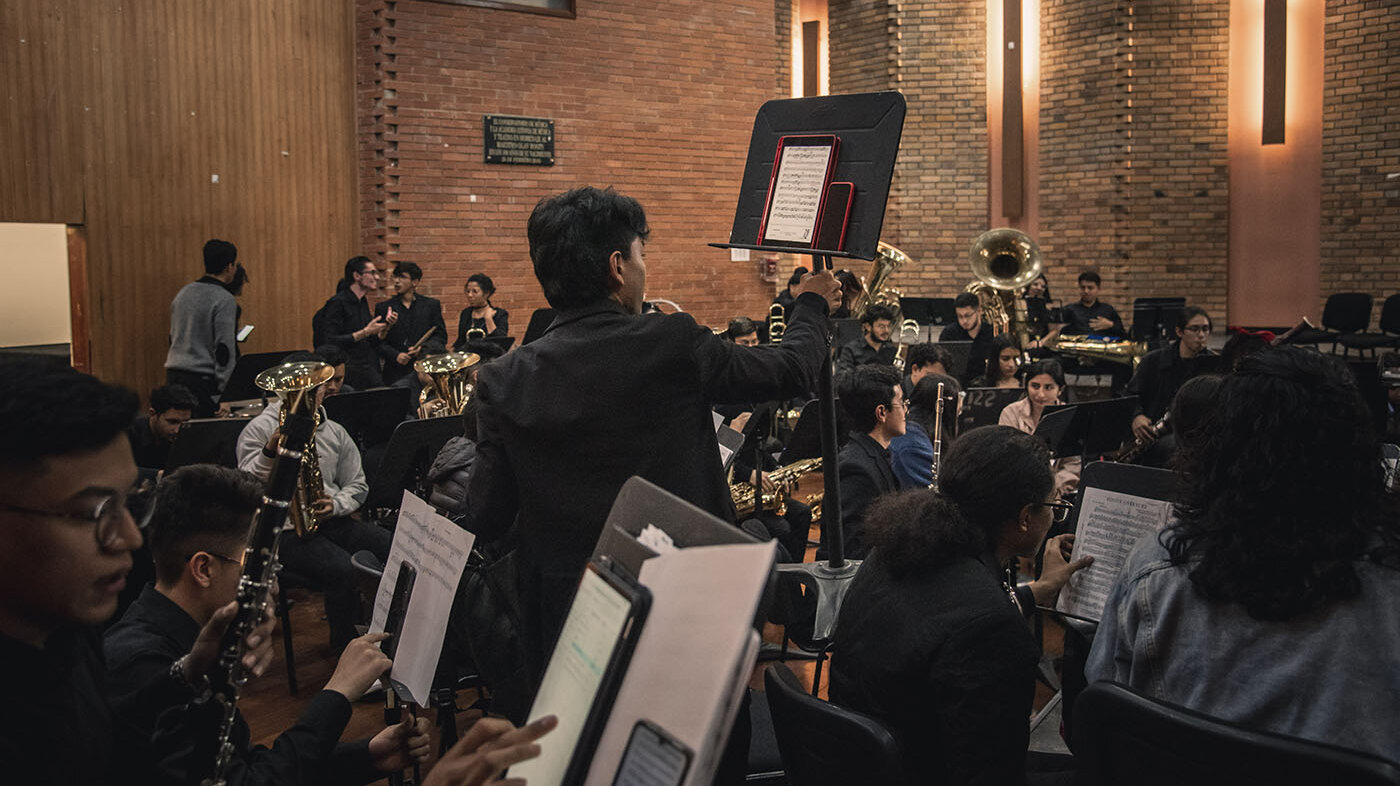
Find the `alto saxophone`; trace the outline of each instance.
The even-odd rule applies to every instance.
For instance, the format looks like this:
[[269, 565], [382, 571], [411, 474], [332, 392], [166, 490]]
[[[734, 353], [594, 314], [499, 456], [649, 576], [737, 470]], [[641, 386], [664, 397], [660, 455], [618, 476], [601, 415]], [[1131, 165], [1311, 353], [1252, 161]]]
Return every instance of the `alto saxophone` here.
[[758, 509], [767, 510], [771, 509], [779, 516], [785, 515], [787, 498], [800, 479], [807, 474], [820, 470], [822, 463], [821, 457], [797, 461], [766, 474], [775, 486], [774, 491], [763, 491], [748, 482], [736, 482], [730, 484], [731, 496], [736, 508], [737, 515], [741, 519], [751, 515]]

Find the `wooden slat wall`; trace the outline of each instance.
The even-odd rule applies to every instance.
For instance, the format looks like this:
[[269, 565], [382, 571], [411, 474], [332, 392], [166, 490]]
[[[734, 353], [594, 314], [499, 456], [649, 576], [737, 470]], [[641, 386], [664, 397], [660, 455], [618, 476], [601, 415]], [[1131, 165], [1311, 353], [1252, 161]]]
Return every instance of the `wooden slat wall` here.
[[0, 128], [9, 150], [0, 160], [0, 220], [78, 223], [86, 225], [92, 371], [143, 391], [162, 382], [171, 299], [181, 286], [202, 274], [200, 250], [205, 239], [218, 237], [235, 242], [251, 277], [242, 299], [244, 322], [258, 326], [243, 351], [253, 352], [301, 347], [310, 340], [310, 316], [331, 292], [343, 261], [357, 251], [353, 2], [316, 0], [170, 0], [132, 3], [127, 0], [8, 0], [0, 5], [0, 73], [9, 101]]

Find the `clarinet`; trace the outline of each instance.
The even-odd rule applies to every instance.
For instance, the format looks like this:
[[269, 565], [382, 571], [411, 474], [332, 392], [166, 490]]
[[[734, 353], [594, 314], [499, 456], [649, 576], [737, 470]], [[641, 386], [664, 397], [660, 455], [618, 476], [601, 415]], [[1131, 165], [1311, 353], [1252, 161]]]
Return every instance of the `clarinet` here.
[[277, 559], [278, 538], [287, 517], [300, 472], [303, 451], [313, 431], [314, 421], [310, 414], [290, 413], [283, 427], [283, 437], [261, 506], [255, 514], [237, 594], [238, 610], [222, 637], [219, 656], [209, 678], [209, 692], [206, 699], [221, 716], [217, 735], [208, 739], [195, 751], [196, 766], [209, 768], [198, 773], [200, 786], [224, 786], [235, 752], [231, 737], [235, 721], [239, 689], [247, 680], [242, 663], [248, 635], [264, 617], [272, 584], [280, 566]]
[[944, 391], [945, 383], [939, 382], [937, 386], [937, 401], [935, 409], [934, 433], [932, 441], [932, 448], [933, 454], [931, 468], [931, 481], [928, 488], [937, 488], [941, 461], [942, 423], [944, 404]]

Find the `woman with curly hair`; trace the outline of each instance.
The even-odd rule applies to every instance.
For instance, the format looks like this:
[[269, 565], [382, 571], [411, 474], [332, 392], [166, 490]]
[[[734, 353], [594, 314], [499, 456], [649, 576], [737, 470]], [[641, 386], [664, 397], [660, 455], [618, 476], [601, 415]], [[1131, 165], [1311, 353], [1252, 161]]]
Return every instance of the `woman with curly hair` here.
[[1248, 727], [1365, 751], [1400, 762], [1400, 615], [1400, 516], [1382, 486], [1379, 447], [1367, 407], [1348, 368], [1336, 359], [1299, 348], [1281, 348], [1246, 357], [1237, 372], [1222, 381], [1215, 406], [1193, 440], [1183, 443], [1177, 461], [1185, 485], [1172, 522], [1158, 538], [1143, 539], [1130, 557], [1111, 595], [1085, 668], [1089, 680], [1114, 680], [1148, 695]]
[[[1074, 536], [1066, 535], [1045, 541], [1047, 531], [1070, 507], [1056, 498], [1048, 451], [1039, 440], [1007, 426], [977, 428], [958, 437], [946, 454], [936, 491], [925, 489], [884, 496], [871, 505], [866, 515], [866, 538], [873, 548], [846, 594], [835, 630], [830, 689], [832, 702], [880, 718], [900, 743], [908, 782], [948, 784], [1017, 784], [1025, 782], [1030, 716], [1039, 651], [1026, 619], [1037, 605], [1047, 605], [1070, 575], [1093, 560], [1068, 561]], [[1042, 578], [1014, 590], [1005, 583], [1006, 568], [1016, 557], [1035, 555], [1046, 544]]]

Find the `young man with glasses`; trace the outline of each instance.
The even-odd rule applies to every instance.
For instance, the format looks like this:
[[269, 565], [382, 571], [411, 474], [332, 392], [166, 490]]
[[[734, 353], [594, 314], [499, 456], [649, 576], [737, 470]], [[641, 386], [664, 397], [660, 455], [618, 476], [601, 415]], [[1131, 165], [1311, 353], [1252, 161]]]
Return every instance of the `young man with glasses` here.
[[[161, 482], [154, 497], [148, 530], [156, 577], [104, 637], [109, 692], [119, 698], [130, 694], [163, 672], [188, 649], [203, 623], [224, 605], [236, 597], [250, 525], [263, 494], [262, 483], [249, 473], [212, 465], [191, 465], [177, 470]], [[229, 784], [303, 783], [309, 773], [328, 783], [365, 783], [406, 767], [413, 760], [426, 760], [430, 744], [427, 719], [391, 726], [370, 739], [338, 745], [338, 740], [351, 716], [352, 705], [391, 664], [378, 645], [385, 634], [368, 634], [352, 642], [342, 655], [330, 680], [302, 711], [296, 722], [268, 748], [250, 748], [248, 727], [239, 715], [234, 729], [237, 764], [230, 771]], [[118, 716], [123, 724], [149, 737], [156, 727], [156, 717], [118, 699]]]
[[[385, 384], [411, 387], [416, 392], [419, 388], [413, 366], [417, 359], [446, 351], [447, 334], [440, 301], [434, 298], [418, 293], [417, 289], [423, 276], [423, 270], [414, 262], [397, 262], [393, 268], [392, 281], [394, 296], [375, 305], [375, 315], [387, 322], [391, 315], [396, 316], [396, 323], [386, 331], [379, 347], [379, 353], [383, 361], [383, 379]], [[414, 348], [421, 339], [422, 345]], [[422, 339], [431, 330], [431, 335]]]
[[372, 316], [368, 295], [380, 288], [381, 272], [367, 256], [356, 256], [347, 261], [342, 279], [336, 292], [313, 318], [313, 346], [330, 343], [341, 347], [348, 355], [346, 382], [358, 391], [384, 386], [380, 369], [379, 346], [384, 335], [398, 320], [398, 312], [390, 308], [385, 316]]
[[[113, 615], [142, 536], [126, 506], [128, 493], [138, 476], [125, 430], [136, 411], [137, 396], [70, 369], [32, 359], [0, 364], [0, 417], [7, 425], [0, 437], [0, 570], [0, 668], [12, 676], [9, 698], [24, 711], [4, 714], [0, 722], [0, 770], [16, 783], [108, 783], [137, 757], [151, 754], [137, 748], [150, 741], [118, 739], [104, 677], [96, 627]], [[186, 654], [125, 700], [160, 709], [188, 703], [197, 696], [194, 683], [211, 670], [219, 653], [221, 636], [237, 607], [232, 603], [218, 610], [196, 634]], [[260, 675], [272, 657], [270, 618], [250, 635], [245, 666]], [[192, 724], [182, 732], [191, 736], [214, 732]]]
[[[846, 558], [863, 559], [868, 549], [864, 536], [864, 517], [866, 509], [877, 497], [902, 488], [892, 466], [889, 447], [892, 440], [906, 432], [907, 405], [903, 399], [900, 373], [891, 366], [869, 364], [857, 367], [839, 381], [840, 402], [851, 426], [850, 438], [838, 456], [843, 536]], [[818, 559], [824, 559], [829, 548], [824, 533]]]
[[1212, 323], [1206, 311], [1200, 307], [1190, 306], [1181, 311], [1176, 329], [1178, 340], [1167, 347], [1151, 352], [1142, 358], [1134, 375], [1125, 388], [1126, 395], [1138, 397], [1132, 425], [1133, 436], [1139, 441], [1148, 442], [1162, 436], [1155, 427], [1167, 412], [1178, 389], [1188, 380], [1201, 374], [1214, 372], [1218, 364], [1218, 356], [1206, 346], [1212, 330]]

